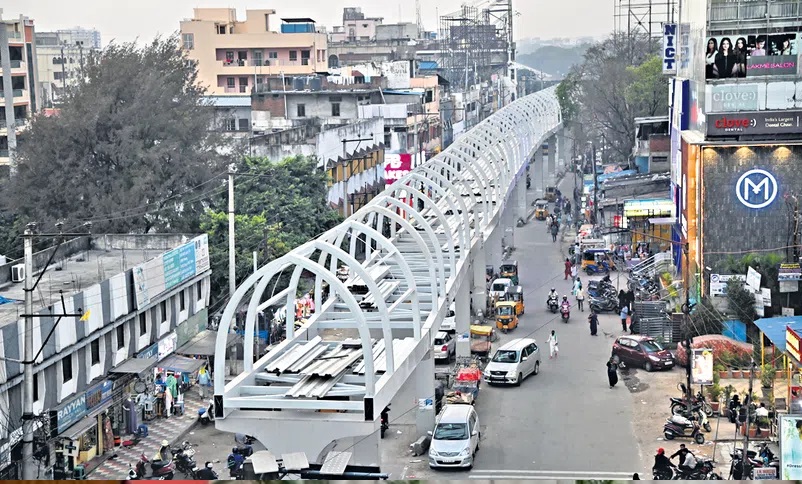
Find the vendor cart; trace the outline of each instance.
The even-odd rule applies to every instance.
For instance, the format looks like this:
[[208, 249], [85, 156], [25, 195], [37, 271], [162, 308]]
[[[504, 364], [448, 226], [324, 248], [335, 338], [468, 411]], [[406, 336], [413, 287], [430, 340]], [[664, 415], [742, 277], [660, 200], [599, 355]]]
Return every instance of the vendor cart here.
[[479, 392], [482, 375], [482, 371], [478, 366], [478, 362], [469, 366], [457, 366], [456, 373], [452, 390], [446, 397], [449, 403], [467, 403], [474, 404]]
[[489, 358], [492, 348], [492, 342], [496, 333], [491, 326], [470, 325], [470, 336], [471, 354], [484, 358]]

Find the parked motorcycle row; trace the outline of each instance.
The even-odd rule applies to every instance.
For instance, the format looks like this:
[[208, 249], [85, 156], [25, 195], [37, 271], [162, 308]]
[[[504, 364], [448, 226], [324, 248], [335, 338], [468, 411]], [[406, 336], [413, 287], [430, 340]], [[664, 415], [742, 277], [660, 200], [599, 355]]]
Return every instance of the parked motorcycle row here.
[[698, 444], [703, 444], [705, 440], [703, 432], [711, 432], [711, 427], [708, 418], [713, 412], [703, 393], [699, 392], [688, 402], [685, 395], [689, 395], [685, 384], [680, 384], [679, 389], [682, 393], [682, 397], [676, 397], [670, 398], [670, 410], [671, 414], [664, 425], [664, 436], [668, 441], [677, 438], [688, 438], [693, 440]]
[[190, 443], [185, 441], [178, 447], [171, 448], [166, 440], [151, 460], [143, 452], [138, 462], [134, 465], [129, 464], [128, 480], [172, 480], [177, 472], [192, 480], [214, 480], [219, 478], [214, 470], [211, 462], [207, 462], [203, 468], [199, 469], [194, 459], [195, 451]]

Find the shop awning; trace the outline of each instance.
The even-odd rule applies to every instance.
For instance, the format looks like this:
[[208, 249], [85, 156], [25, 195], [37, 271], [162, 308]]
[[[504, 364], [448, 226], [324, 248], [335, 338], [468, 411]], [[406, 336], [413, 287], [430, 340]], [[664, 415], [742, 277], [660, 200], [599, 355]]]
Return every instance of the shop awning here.
[[71, 440], [74, 440], [86, 433], [90, 429], [97, 425], [98, 421], [97, 416], [88, 416], [83, 418], [67, 429], [61, 434], [61, 437], [65, 437]]
[[[218, 332], [209, 330], [204, 330], [198, 334], [178, 349], [176, 353], [181, 355], [202, 356], [213, 356], [215, 353], [215, 348]], [[242, 337], [235, 333], [228, 333], [226, 347], [229, 347], [241, 341]]]
[[111, 369], [109, 373], [126, 374], [140, 374], [156, 365], [157, 359], [155, 358], [130, 358], [119, 365]]
[[183, 373], [193, 373], [202, 367], [207, 362], [204, 360], [190, 358], [174, 354], [167, 357], [156, 365], [161, 369], [171, 371]]
[[802, 332], [802, 316], [784, 316], [782, 317], [762, 318], [755, 321], [755, 325], [759, 328], [778, 350], [782, 352], [786, 352], [786, 329], [789, 325], [794, 331]]

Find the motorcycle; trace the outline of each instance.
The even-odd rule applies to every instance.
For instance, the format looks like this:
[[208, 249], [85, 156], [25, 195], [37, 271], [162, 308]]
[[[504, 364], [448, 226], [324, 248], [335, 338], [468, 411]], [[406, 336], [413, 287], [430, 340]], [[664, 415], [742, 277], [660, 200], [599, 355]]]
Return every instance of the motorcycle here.
[[561, 317], [564, 323], [567, 323], [569, 319], [570, 313], [570, 305], [567, 303], [563, 303], [560, 309]]
[[616, 298], [608, 297], [600, 298], [592, 297], [591, 295], [588, 299], [590, 309], [597, 313], [606, 312], [618, 312], [618, 302]]
[[664, 436], [666, 440], [672, 440], [677, 437], [682, 438], [692, 438], [696, 443], [700, 445], [704, 443], [705, 439], [698, 422], [678, 415], [674, 415], [667, 419], [664, 428]]
[[[700, 391], [692, 401], [690, 410], [693, 411], [698, 407], [705, 413], [709, 415], [713, 414], [712, 408]], [[688, 408], [686, 400], [683, 398], [672, 397], [670, 400], [671, 404], [670, 410], [673, 415], [680, 415], [688, 412]]]
[[[747, 451], [748, 461], [746, 466], [748, 473], [749, 479], [754, 479], [752, 468], [775, 467], [776, 476], [780, 476], [779, 468], [780, 464], [779, 460], [768, 448], [767, 443], [761, 444], [759, 452], [751, 451]], [[744, 476], [743, 454], [743, 450], [736, 448], [730, 455], [732, 459], [729, 476], [736, 480], [742, 480]]]
[[381, 412], [380, 419], [380, 434], [381, 438], [384, 438], [386, 432], [389, 428], [389, 411], [390, 407], [389, 405]]
[[611, 269], [607, 261], [606, 261], [601, 261], [601, 265], [595, 264], [588, 265], [584, 268], [587, 275], [591, 275], [604, 273], [608, 275]]
[[[175, 473], [175, 465], [172, 459], [167, 460], [166, 462], [162, 460], [156, 460], [152, 461], [146, 457], [145, 453], [142, 453], [139, 460], [136, 465], [135, 470], [138, 479], [157, 480], [172, 480]], [[146, 465], [150, 463], [151, 471], [151, 476], [146, 476]]]
[[197, 465], [194, 460], [195, 450], [191, 448], [191, 444], [185, 440], [180, 447], [170, 449], [173, 455], [173, 461], [175, 464], [177, 471], [193, 479], [197, 479], [196, 475], [197, 469]]
[[559, 309], [559, 305], [558, 301], [556, 297], [550, 297], [547, 301], [547, 306], [552, 313], [557, 313]]
[[242, 469], [243, 464], [246, 458], [246, 457], [239, 453], [232, 452], [228, 455], [227, 460], [227, 466], [229, 470], [230, 477], [233, 479], [239, 479]]
[[210, 398], [208, 407], [204, 408], [198, 408], [198, 420], [202, 425], [206, 425], [209, 423], [214, 421], [214, 402]]

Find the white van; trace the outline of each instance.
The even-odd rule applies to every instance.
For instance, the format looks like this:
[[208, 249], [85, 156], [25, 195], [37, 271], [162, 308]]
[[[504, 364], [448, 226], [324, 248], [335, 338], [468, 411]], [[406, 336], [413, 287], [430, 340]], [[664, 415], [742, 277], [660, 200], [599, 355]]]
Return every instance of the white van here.
[[437, 419], [434, 431], [428, 432], [431, 437], [431, 442], [429, 452], [429, 464], [431, 468], [465, 468], [469, 469], [473, 468], [475, 454], [479, 449], [480, 436], [478, 415], [472, 405], [464, 404], [451, 404], [445, 406]]
[[484, 382], [500, 384], [507, 383], [518, 385], [530, 374], [535, 375], [539, 374], [540, 358], [539, 349], [534, 339], [526, 338], [518, 338], [507, 343], [497, 350], [483, 372]]

